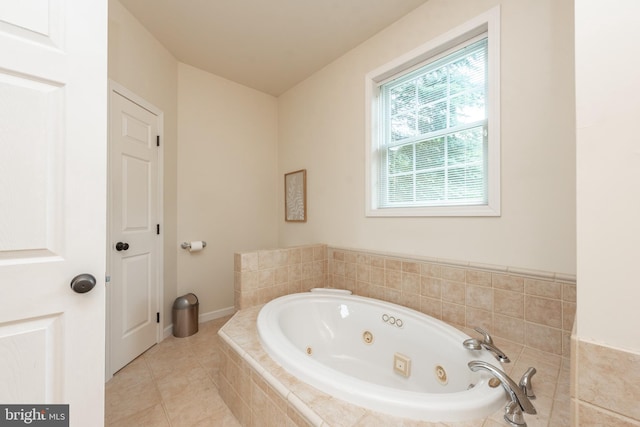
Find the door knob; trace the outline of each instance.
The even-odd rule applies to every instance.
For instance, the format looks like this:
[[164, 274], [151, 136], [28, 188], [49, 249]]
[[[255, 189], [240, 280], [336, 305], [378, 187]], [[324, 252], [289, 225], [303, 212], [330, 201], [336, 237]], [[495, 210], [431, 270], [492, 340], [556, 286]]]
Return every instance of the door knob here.
[[129, 244], [127, 243], [121, 242], [117, 242], [115, 246], [115, 249], [118, 251], [125, 251], [129, 249]]
[[94, 276], [90, 274], [80, 274], [72, 279], [70, 286], [76, 293], [84, 293], [88, 292], [92, 290], [96, 284], [96, 280]]

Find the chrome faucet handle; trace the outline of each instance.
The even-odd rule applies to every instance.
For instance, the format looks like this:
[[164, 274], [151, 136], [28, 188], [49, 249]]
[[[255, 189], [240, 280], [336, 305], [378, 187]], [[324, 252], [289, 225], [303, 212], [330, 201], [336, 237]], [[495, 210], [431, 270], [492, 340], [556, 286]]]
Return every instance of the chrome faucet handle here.
[[504, 418], [512, 427], [526, 427], [527, 425], [521, 408], [519, 404], [515, 401], [511, 401], [506, 405], [505, 410]]
[[[468, 363], [468, 366], [472, 371], [485, 370], [489, 372], [495, 377], [499, 379], [502, 386], [509, 396], [511, 401], [523, 412], [529, 414], [536, 414], [537, 412], [535, 408], [524, 392], [522, 390], [506, 373], [499, 368], [489, 363], [478, 360], [473, 360]], [[513, 406], [514, 405], [507, 405], [505, 411], [509, 413], [513, 413], [513, 420], [517, 420], [517, 412]], [[505, 417], [510, 423], [513, 421]], [[513, 425], [519, 425], [514, 423]]]
[[519, 386], [522, 390], [525, 395], [530, 399], [534, 399], [536, 398], [535, 394], [533, 390], [531, 379], [537, 371], [534, 367], [530, 367], [522, 376], [519, 382]]
[[493, 344], [493, 342], [492, 338], [488, 332], [482, 328], [478, 327], [475, 327], [474, 330], [483, 335], [484, 342], [489, 344]]

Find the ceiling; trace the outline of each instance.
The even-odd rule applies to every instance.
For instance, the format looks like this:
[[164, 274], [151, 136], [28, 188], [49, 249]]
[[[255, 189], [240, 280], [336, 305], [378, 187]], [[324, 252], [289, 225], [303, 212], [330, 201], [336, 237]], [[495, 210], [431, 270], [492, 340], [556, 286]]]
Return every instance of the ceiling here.
[[119, 0], [179, 61], [277, 97], [281, 94], [428, 0]]

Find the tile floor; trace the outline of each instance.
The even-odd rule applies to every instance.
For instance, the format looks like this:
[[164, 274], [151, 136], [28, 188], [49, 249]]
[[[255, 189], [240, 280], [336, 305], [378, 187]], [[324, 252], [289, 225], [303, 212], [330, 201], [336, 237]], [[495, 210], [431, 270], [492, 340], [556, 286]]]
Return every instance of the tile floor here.
[[117, 373], [106, 385], [105, 426], [142, 427], [202, 427], [206, 426], [239, 427], [240, 425], [220, 396], [216, 385], [219, 360], [218, 349], [219, 338], [216, 331], [230, 318], [227, 317], [199, 324], [199, 332], [189, 337], [181, 338], [169, 337], [148, 350]]

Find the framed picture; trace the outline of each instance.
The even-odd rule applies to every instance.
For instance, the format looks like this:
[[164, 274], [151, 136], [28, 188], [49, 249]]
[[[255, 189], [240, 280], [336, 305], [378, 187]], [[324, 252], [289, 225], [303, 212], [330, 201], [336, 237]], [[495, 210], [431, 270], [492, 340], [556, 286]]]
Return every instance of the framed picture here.
[[285, 221], [294, 222], [306, 222], [307, 218], [306, 209], [306, 169], [296, 171], [285, 174]]

